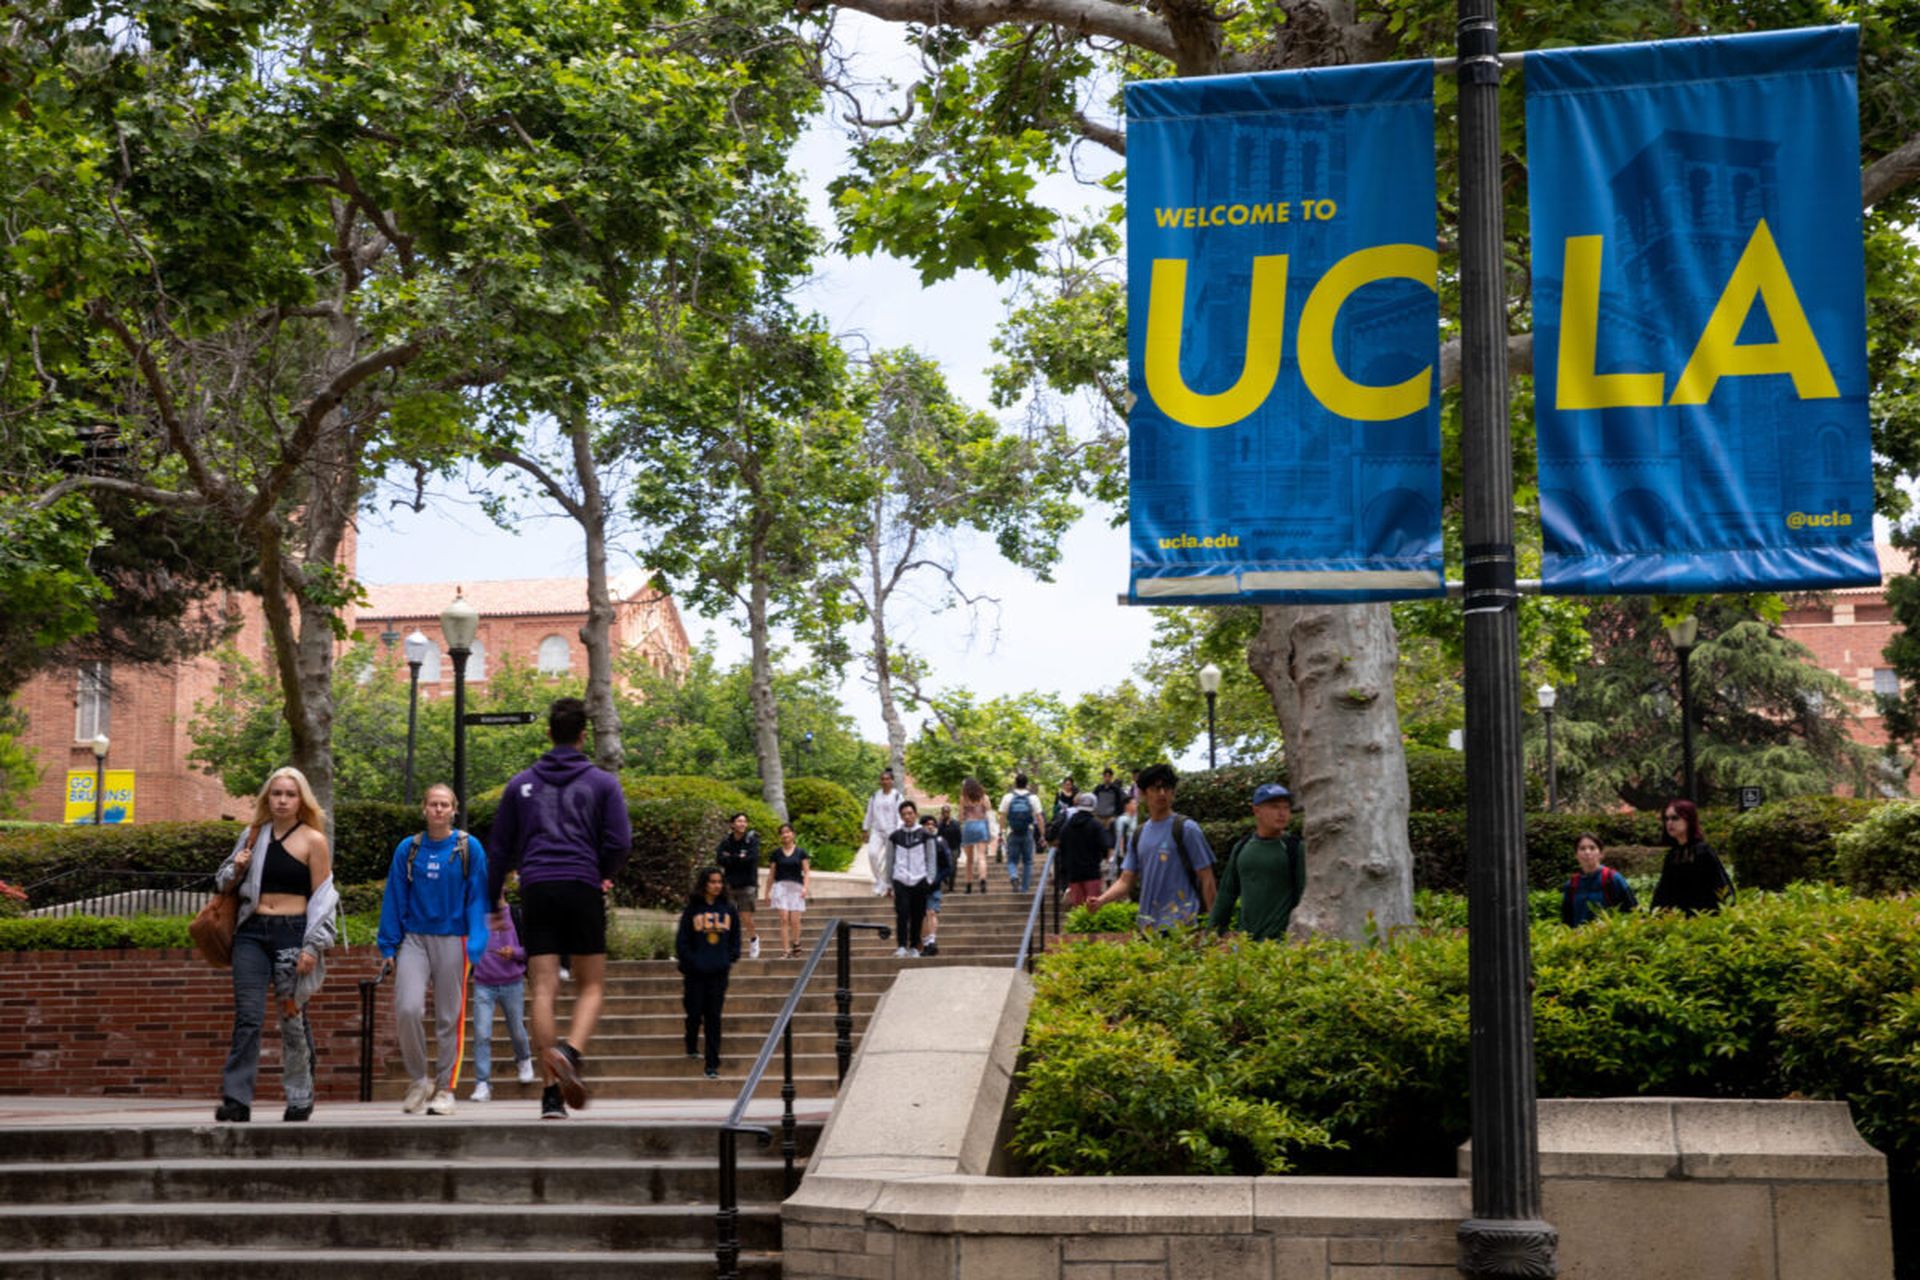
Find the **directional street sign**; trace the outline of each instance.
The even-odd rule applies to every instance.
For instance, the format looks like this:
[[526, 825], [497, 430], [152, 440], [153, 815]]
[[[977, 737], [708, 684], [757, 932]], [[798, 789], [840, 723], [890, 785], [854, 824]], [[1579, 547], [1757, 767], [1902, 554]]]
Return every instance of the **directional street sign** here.
[[514, 712], [491, 712], [467, 713], [463, 718], [463, 723], [470, 727], [532, 724], [536, 718], [536, 713], [532, 711], [518, 711]]

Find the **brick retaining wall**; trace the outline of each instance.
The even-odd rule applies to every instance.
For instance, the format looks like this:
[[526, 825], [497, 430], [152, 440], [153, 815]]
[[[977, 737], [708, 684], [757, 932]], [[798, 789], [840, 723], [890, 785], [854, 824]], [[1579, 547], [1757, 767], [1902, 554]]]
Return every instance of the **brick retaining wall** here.
[[[116, 951], [0, 952], [0, 1094], [202, 1097], [217, 1100], [232, 1024], [232, 977], [184, 948]], [[317, 1096], [326, 1102], [358, 1099], [360, 1032], [358, 980], [377, 973], [379, 955], [372, 945], [330, 951], [326, 982], [307, 1007], [317, 1044]], [[375, 1019], [375, 1078], [396, 1054], [390, 982], [377, 989]], [[279, 1039], [277, 1015], [269, 1009], [263, 1042], [260, 1098], [278, 1100]]]

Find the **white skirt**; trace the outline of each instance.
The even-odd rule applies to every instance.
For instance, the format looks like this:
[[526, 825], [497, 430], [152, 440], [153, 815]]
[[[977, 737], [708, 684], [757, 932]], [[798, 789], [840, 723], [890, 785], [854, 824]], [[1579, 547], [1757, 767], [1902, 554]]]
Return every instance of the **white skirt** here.
[[789, 912], [805, 912], [805, 897], [802, 883], [795, 881], [775, 881], [771, 887], [770, 894], [770, 902], [775, 910]]

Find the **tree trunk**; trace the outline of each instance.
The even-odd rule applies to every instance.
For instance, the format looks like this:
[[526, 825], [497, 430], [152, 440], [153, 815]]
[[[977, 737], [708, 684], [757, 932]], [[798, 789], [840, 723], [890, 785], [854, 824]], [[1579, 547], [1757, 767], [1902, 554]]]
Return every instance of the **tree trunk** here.
[[1282, 727], [1289, 783], [1304, 817], [1308, 872], [1304, 897], [1291, 919], [1294, 936], [1320, 933], [1363, 942], [1371, 926], [1381, 934], [1412, 922], [1412, 878], [1407, 826], [1409, 792], [1393, 685], [1398, 646], [1388, 605], [1268, 606], [1248, 654], [1249, 667], [1268, 689]]
[[773, 675], [769, 629], [770, 594], [766, 576], [765, 532], [756, 531], [750, 552], [748, 620], [751, 649], [750, 692], [755, 747], [763, 799], [783, 821], [789, 817], [784, 796], [784, 771], [780, 753], [777, 704], [773, 687]]
[[871, 659], [879, 699], [888, 738], [888, 761], [900, 786], [904, 789], [906, 777], [904, 758], [906, 732], [893, 691], [889, 646], [885, 622], [885, 608], [888, 592], [882, 571], [879, 535], [880, 522], [877, 511], [867, 538], [871, 590], [869, 610], [873, 635]]
[[607, 567], [607, 514], [584, 411], [575, 410], [567, 424], [582, 494], [578, 512], [585, 539], [588, 605], [587, 619], [578, 633], [587, 654], [588, 675], [585, 700], [593, 727], [596, 764], [615, 773], [625, 764], [620, 717], [613, 693], [613, 671], [610, 631], [615, 614], [609, 591]]

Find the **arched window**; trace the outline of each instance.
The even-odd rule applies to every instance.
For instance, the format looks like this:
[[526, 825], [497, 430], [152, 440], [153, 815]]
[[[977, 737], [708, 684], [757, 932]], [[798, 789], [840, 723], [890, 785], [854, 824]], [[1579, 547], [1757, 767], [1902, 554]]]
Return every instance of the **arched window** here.
[[537, 659], [537, 671], [543, 675], [559, 675], [567, 673], [570, 667], [570, 650], [565, 637], [551, 633], [540, 642]]
[[421, 682], [438, 682], [441, 678], [442, 654], [437, 644], [430, 644], [421, 665], [420, 678]]
[[470, 681], [477, 681], [486, 679], [486, 652], [484, 644], [476, 638], [472, 645], [467, 665], [466, 678]]

